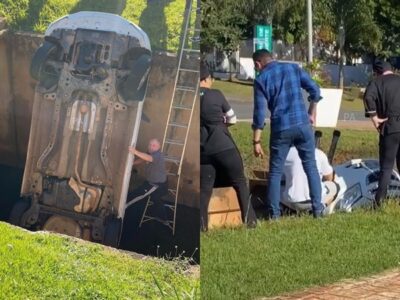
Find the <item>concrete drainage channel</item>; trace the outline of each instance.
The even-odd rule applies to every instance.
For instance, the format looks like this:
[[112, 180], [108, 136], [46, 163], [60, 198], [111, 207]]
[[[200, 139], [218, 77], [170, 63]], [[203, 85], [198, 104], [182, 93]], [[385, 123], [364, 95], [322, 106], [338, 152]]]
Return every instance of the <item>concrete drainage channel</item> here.
[[[138, 226], [141, 216], [142, 209], [144, 209], [144, 203], [135, 210], [128, 210], [124, 221], [124, 225], [119, 249], [127, 251], [131, 255], [136, 258], [142, 258], [146, 255], [150, 255], [156, 257], [163, 257], [172, 259], [178, 257], [187, 257], [192, 264], [199, 263], [200, 259], [199, 242], [199, 222], [182, 223], [189, 218], [192, 220], [199, 220], [199, 213], [198, 209], [182, 205], [178, 207], [178, 223], [176, 235], [172, 236], [171, 232], [168, 228], [157, 223], [152, 223], [146, 224], [140, 228]], [[10, 213], [14, 204], [19, 198], [20, 189], [23, 175], [23, 169], [4, 165], [0, 165], [0, 189], [1, 193], [0, 200], [0, 221], [8, 222]]]
[[[0, 34], [0, 61], [5, 63], [0, 64], [0, 96], [2, 100], [0, 106], [0, 192], [0, 220], [7, 221], [13, 204], [19, 200], [27, 152], [36, 82], [29, 76], [29, 68], [32, 56], [43, 40], [43, 36], [22, 32], [11, 33], [6, 30]], [[141, 253], [148, 255], [173, 257], [180, 256], [192, 257], [194, 261], [199, 261], [199, 223], [192, 220], [199, 220], [198, 213], [198, 195], [199, 181], [198, 177], [199, 167], [190, 160], [184, 159], [182, 166], [182, 184], [180, 195], [192, 195], [178, 200], [176, 233], [173, 237], [170, 229], [154, 222], [146, 223], [139, 231], [138, 224], [144, 208], [142, 203], [127, 211], [124, 221], [124, 227], [121, 238], [120, 248]], [[165, 127], [167, 115], [160, 115], [160, 111], [168, 111], [170, 104], [174, 83], [173, 79], [176, 72], [176, 56], [170, 53], [154, 53], [152, 69], [149, 75], [149, 85], [143, 108], [143, 115], [137, 145], [137, 149], [146, 149], [148, 140], [155, 137], [160, 139]], [[189, 135], [191, 140], [197, 140], [198, 126], [198, 115], [195, 115]], [[186, 152], [191, 157], [193, 153], [198, 153], [198, 146], [195, 142], [187, 145]], [[138, 169], [138, 175], [143, 177], [143, 170]]]

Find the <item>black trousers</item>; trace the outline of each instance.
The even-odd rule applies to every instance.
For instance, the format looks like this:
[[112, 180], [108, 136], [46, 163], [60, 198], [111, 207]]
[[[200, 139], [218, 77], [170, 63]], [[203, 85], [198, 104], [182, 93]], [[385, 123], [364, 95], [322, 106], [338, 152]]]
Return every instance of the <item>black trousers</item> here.
[[147, 201], [148, 196], [151, 196], [151, 202], [153, 203], [152, 208], [154, 208], [154, 212], [158, 218], [159, 218], [163, 221], [167, 221], [165, 206], [161, 197], [167, 194], [168, 190], [167, 183], [160, 183], [155, 185], [145, 181], [144, 183], [134, 190], [132, 192], [128, 193], [127, 200], [126, 208], [130, 207], [130, 206], [139, 201], [144, 199]]
[[249, 198], [249, 192], [244, 172], [242, 159], [237, 149], [233, 148], [216, 154], [205, 157], [201, 157], [200, 180], [200, 204], [201, 226], [202, 231], [207, 230], [208, 226], [208, 207], [215, 181], [217, 172], [223, 174], [229, 183], [235, 189], [239, 202], [243, 222], [248, 224], [256, 222], [256, 216]]
[[380, 134], [379, 147], [379, 154], [380, 168], [379, 183], [377, 191], [375, 197], [376, 205], [379, 206], [385, 197], [386, 199], [388, 183], [389, 185], [393, 167], [396, 160], [397, 168], [400, 171], [400, 132], [398, 133], [394, 133], [382, 136]]

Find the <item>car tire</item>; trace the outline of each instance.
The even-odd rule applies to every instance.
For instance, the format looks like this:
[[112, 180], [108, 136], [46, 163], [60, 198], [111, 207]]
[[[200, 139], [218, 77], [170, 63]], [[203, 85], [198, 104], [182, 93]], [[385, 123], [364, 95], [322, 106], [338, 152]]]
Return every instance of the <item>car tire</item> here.
[[147, 54], [142, 54], [130, 67], [130, 73], [118, 86], [118, 90], [120, 94], [121, 94], [125, 101], [143, 101], [147, 89], [148, 77], [148, 73], [150, 69], [151, 65], [151, 56]]
[[28, 210], [30, 206], [30, 202], [26, 200], [18, 200], [14, 205], [11, 211], [9, 218], [9, 223], [10, 223], [17, 226], [21, 226], [21, 220], [24, 213]]

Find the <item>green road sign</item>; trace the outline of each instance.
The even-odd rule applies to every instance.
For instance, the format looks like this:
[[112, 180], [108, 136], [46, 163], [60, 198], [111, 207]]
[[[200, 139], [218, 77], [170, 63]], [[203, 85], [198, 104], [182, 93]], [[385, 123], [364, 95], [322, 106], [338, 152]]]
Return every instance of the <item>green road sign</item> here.
[[267, 49], [268, 51], [272, 51], [272, 26], [270, 25], [256, 25], [254, 28], [254, 50], [263, 49]]

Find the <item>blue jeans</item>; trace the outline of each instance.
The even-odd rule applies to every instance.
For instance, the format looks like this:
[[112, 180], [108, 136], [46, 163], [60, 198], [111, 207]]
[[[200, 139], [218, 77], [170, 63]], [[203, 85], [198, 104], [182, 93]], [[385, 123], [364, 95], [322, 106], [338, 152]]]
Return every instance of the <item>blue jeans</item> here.
[[284, 164], [289, 150], [291, 146], [295, 146], [301, 159], [304, 170], [307, 175], [312, 205], [313, 215], [317, 217], [321, 216], [324, 209], [321, 199], [321, 184], [315, 158], [315, 150], [314, 133], [310, 124], [293, 127], [279, 132], [272, 132], [270, 136], [270, 163], [268, 180], [267, 203], [268, 211], [270, 218], [275, 219], [280, 217], [280, 185]]

